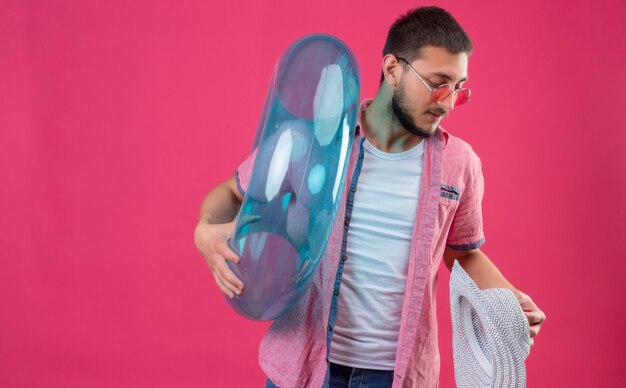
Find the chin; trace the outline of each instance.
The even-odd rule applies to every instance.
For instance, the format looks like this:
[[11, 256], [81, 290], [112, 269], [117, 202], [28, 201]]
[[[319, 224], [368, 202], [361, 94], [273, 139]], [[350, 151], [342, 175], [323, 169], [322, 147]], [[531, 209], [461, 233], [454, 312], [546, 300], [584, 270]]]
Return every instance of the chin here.
[[436, 133], [439, 126], [440, 125], [436, 125], [429, 128], [425, 131], [428, 135], [429, 137], [434, 135]]
[[431, 135], [434, 134], [439, 126], [439, 123], [429, 123], [431, 124], [421, 127], [423, 131]]

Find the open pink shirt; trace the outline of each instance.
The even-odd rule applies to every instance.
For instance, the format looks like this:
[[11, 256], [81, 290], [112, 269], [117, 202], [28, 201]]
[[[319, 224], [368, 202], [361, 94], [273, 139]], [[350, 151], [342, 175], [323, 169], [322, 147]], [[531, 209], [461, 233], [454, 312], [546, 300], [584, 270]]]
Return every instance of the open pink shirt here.
[[[484, 241], [481, 204], [484, 187], [480, 160], [468, 143], [447, 133], [440, 126], [434, 135], [425, 139], [424, 164], [418, 205], [411, 246], [394, 373], [393, 387], [438, 387], [440, 367], [436, 314], [436, 290], [438, 270], [446, 244], [456, 250], [467, 250], [479, 247]], [[301, 300], [290, 312], [274, 321], [261, 343], [259, 354], [260, 366], [273, 383], [282, 388], [320, 387], [324, 385], [328, 366], [327, 355], [327, 338], [332, 338], [331, 302], [336, 304], [335, 290], [340, 261], [349, 259], [342, 250], [342, 244], [349, 222], [350, 210], [345, 210], [358, 183], [359, 157], [363, 136], [360, 126], [357, 126], [344, 188], [332, 231], [325, 251], [310, 289]], [[236, 175], [239, 188], [245, 194], [254, 162], [254, 153], [239, 166]], [[361, 111], [368, 107], [371, 99], [361, 103]]]

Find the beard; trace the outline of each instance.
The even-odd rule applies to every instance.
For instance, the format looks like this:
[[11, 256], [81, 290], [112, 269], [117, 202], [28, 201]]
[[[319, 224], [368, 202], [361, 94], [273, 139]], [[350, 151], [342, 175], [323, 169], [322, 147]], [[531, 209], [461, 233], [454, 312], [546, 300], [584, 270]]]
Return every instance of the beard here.
[[427, 138], [431, 136], [434, 132], [430, 132], [424, 129], [419, 127], [414, 123], [412, 118], [404, 106], [404, 92], [402, 88], [397, 88], [393, 93], [391, 104], [392, 106], [393, 113], [397, 120], [403, 128], [412, 134], [423, 138]]

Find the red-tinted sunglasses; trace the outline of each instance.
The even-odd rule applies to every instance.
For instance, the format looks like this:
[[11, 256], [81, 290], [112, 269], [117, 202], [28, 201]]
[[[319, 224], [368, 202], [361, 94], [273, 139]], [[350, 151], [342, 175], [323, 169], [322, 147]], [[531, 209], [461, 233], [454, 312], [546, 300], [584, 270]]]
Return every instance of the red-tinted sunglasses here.
[[471, 89], [467, 88], [463, 88], [455, 90], [452, 90], [452, 86], [449, 84], [443, 84], [433, 89], [424, 80], [417, 72], [409, 63], [408, 61], [398, 56], [397, 59], [403, 61], [413, 72], [423, 84], [427, 87], [431, 94], [431, 100], [437, 103], [446, 99], [451, 93], [453, 96], [453, 106], [460, 106], [466, 103], [470, 100], [471, 93]]

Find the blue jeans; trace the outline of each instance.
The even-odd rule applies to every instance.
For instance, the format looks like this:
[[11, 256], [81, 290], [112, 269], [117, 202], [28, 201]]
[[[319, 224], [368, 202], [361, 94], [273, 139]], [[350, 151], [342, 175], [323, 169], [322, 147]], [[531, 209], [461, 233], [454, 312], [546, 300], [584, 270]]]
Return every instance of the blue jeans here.
[[[329, 388], [389, 388], [393, 385], [394, 370], [379, 370], [355, 368], [336, 364], [330, 362], [330, 373]], [[268, 379], [266, 384], [266, 388], [279, 388]]]

